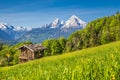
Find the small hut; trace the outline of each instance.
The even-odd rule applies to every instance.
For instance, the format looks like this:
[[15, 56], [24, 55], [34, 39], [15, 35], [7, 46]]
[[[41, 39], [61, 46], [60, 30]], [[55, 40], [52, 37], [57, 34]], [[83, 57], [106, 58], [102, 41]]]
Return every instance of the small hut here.
[[19, 48], [21, 52], [20, 56], [19, 54], [20, 63], [21, 63], [31, 60], [43, 57], [44, 50], [47, 48], [43, 46], [38, 44], [28, 44], [30, 45], [25, 45]]

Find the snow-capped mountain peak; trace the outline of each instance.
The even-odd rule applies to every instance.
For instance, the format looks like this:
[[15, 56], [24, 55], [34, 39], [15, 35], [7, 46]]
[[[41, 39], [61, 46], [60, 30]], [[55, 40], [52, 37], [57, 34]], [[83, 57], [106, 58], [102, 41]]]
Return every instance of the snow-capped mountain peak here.
[[65, 23], [62, 19], [61, 24], [63, 25]]
[[57, 18], [53, 20], [50, 24], [46, 24], [41, 27], [42, 28], [46, 28], [44, 29], [49, 28], [55, 29], [56, 28], [61, 28], [61, 26], [66, 22], [59, 20], [59, 18]]
[[76, 15], [72, 15], [69, 19], [79, 19]]
[[7, 30], [20, 31], [29, 31], [33, 29], [31, 28], [19, 27], [15, 27], [7, 23], [0, 23], [0, 29], [6, 31]]
[[[15, 27], [7, 23], [0, 23], [0, 30], [4, 32], [6, 33], [5, 34], [9, 35], [10, 39], [17, 39], [21, 37], [22, 35], [23, 37], [23, 34], [27, 33], [27, 32], [32, 30], [32, 28], [19, 27]], [[0, 35], [4, 35], [4, 33], [2, 34]]]
[[59, 27], [60, 23], [61, 25], [61, 20], [60, 22], [59, 18], [57, 18], [51, 23], [50, 27], [51, 26], [50, 28], [55, 28]]
[[13, 29], [15, 28], [11, 25], [6, 23], [0, 23], [0, 29], [3, 30], [9, 29]]
[[86, 23], [77, 17], [78, 16], [72, 15], [65, 23], [62, 28], [81, 28], [81, 29], [85, 27], [86, 25]]
[[57, 18], [51, 23], [55, 24], [60, 22], [59, 18]]
[[32, 29], [32, 28], [20, 27], [15, 27], [14, 31], [31, 31]]
[[82, 29], [86, 26], [86, 22], [85, 22], [80, 19], [75, 15], [72, 15], [68, 20], [64, 22], [65, 21], [60, 21], [59, 18], [57, 18], [54, 20], [52, 20], [54, 21], [49, 24], [44, 25], [42, 28], [54, 28], [52, 29], [58, 28], [63, 29], [76, 28]]
[[73, 20], [74, 20], [78, 21], [81, 25], [82, 26], [86, 25], [86, 22], [85, 22], [79, 18], [75, 15], [72, 15], [70, 19]]

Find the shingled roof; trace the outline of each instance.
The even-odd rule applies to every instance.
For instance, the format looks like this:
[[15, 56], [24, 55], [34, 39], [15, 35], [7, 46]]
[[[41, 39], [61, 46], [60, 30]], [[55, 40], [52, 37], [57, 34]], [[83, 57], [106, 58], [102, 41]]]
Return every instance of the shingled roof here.
[[19, 48], [20, 49], [25, 48], [25, 47], [32, 51], [38, 51], [48, 49], [40, 44], [28, 44], [30, 45], [25, 45]]

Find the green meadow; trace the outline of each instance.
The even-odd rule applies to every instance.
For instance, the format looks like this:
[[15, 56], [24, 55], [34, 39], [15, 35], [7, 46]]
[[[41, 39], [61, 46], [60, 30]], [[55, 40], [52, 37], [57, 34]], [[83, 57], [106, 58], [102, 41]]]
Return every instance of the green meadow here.
[[44, 57], [44, 58], [31, 61], [21, 64], [16, 65], [9, 67], [1, 67], [0, 70], [0, 80], [120, 80], [120, 41], [116, 42], [96, 47], [90, 48], [85, 49], [59, 55], [47, 57]]

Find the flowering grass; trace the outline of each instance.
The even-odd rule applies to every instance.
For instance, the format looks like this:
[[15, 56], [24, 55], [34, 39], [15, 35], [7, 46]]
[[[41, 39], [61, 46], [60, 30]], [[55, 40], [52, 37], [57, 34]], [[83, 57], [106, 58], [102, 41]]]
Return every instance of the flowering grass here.
[[102, 46], [85, 49], [73, 52], [55, 56], [47, 57], [40, 59], [35, 60], [9, 67], [1, 67], [0, 70], [0, 80], [120, 80], [120, 41], [112, 43], [106, 45], [102, 45]]

